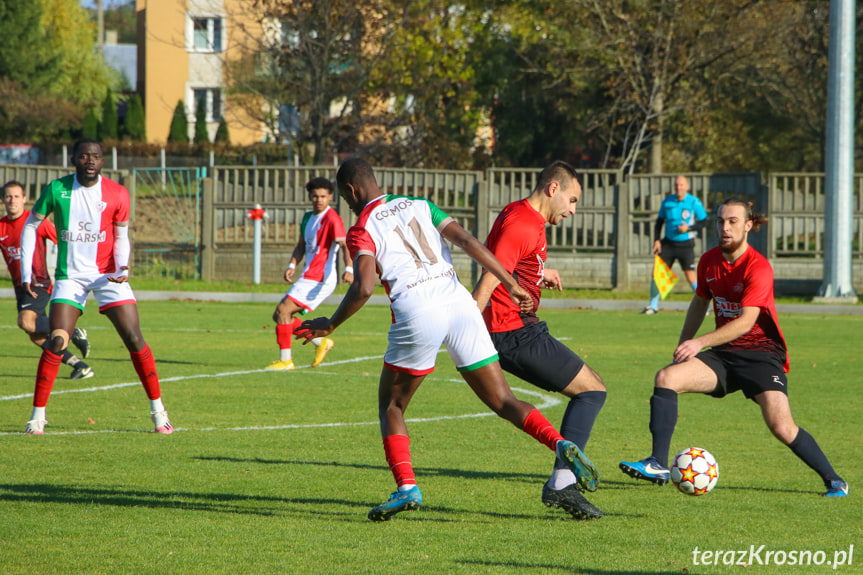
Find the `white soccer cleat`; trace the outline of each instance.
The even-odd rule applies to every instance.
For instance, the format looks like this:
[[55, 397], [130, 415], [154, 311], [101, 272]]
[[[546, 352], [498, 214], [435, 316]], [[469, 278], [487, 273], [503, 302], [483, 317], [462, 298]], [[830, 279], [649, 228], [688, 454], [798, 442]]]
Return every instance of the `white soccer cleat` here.
[[151, 412], [151, 418], [155, 426], [155, 432], [163, 434], [171, 434], [174, 429], [170, 421], [166, 410]]
[[47, 424], [47, 421], [44, 419], [34, 419], [29, 421], [28, 421], [25, 427], [25, 433], [30, 434], [39, 435], [44, 434], [44, 428]]

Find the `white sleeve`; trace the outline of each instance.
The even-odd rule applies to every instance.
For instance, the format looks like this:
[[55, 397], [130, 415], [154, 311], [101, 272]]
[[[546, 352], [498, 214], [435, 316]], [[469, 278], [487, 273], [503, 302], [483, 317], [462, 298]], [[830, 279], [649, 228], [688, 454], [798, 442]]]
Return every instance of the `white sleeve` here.
[[129, 275], [130, 244], [128, 236], [128, 225], [124, 225], [120, 226], [115, 224], [114, 229], [114, 244], [113, 253], [116, 269], [114, 274], [123, 275]]
[[31, 283], [32, 277], [32, 268], [37, 239], [37, 230], [43, 219], [38, 218], [34, 212], [31, 212], [26, 221], [23, 229], [20, 241], [21, 247], [21, 259], [20, 263], [21, 269], [21, 278], [22, 284], [27, 284]]

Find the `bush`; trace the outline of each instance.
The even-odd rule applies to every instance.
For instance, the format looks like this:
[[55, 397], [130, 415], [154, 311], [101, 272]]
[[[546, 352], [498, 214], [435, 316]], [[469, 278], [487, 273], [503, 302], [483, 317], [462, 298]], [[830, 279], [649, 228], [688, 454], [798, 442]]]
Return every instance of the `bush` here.
[[168, 143], [189, 143], [188, 130], [188, 123], [183, 102], [179, 100], [175, 109], [170, 127], [168, 139]]

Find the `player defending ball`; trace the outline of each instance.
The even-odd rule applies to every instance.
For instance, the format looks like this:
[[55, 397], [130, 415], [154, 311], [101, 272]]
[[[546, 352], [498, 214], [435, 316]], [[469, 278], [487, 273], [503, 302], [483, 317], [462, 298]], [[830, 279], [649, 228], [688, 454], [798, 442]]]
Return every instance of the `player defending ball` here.
[[337, 174], [339, 193], [359, 219], [348, 233], [347, 244], [354, 259], [355, 278], [333, 317], [303, 321], [296, 337], [326, 337], [355, 313], [372, 297], [378, 275], [389, 297], [393, 320], [379, 384], [379, 415], [385, 455], [398, 488], [386, 502], [370, 510], [368, 517], [374, 521], [387, 520], [401, 511], [416, 509], [423, 503], [411, 462], [409, 439], [404, 414], [411, 399], [426, 376], [433, 371], [440, 346], [444, 344], [466, 383], [489, 408], [557, 453], [569, 465], [583, 487], [592, 491], [597, 488], [598, 471], [573, 442], [566, 441], [534, 406], [515, 397], [502, 372], [495, 349], [473, 298], [457, 279], [445, 239], [460, 247], [474, 260], [495, 275], [525, 311], [534, 305], [530, 296], [480, 242], [430, 201], [422, 198], [386, 195], [379, 189], [370, 165], [360, 158], [344, 161]]

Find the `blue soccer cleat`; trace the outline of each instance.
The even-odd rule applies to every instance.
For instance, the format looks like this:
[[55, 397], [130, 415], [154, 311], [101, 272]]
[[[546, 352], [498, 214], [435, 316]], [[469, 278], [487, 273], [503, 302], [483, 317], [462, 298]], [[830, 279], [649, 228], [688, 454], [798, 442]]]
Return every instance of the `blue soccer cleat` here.
[[826, 497], [844, 497], [848, 495], [849, 490], [847, 482], [841, 479], [836, 479], [824, 483], [827, 488], [827, 492], [823, 495]]
[[595, 466], [579, 448], [575, 443], [565, 440], [560, 440], [556, 446], [556, 454], [559, 459], [566, 463], [576, 476], [579, 489], [593, 492], [597, 490], [599, 482], [599, 476], [598, 471]]
[[391, 494], [388, 501], [370, 510], [368, 514], [368, 518], [373, 521], [387, 521], [393, 516], [402, 511], [410, 511], [418, 509], [422, 503], [422, 495], [418, 487], [415, 485], [405, 491], [397, 491]]
[[669, 480], [670, 475], [669, 469], [659, 464], [654, 457], [651, 456], [640, 461], [634, 462], [622, 462], [618, 465], [624, 473], [636, 479], [640, 479], [649, 481], [661, 486], [666, 484]]

